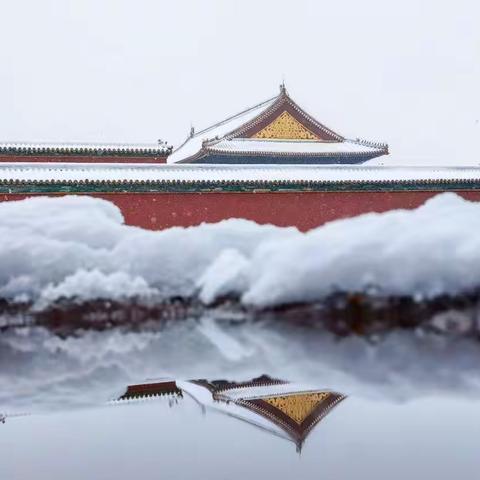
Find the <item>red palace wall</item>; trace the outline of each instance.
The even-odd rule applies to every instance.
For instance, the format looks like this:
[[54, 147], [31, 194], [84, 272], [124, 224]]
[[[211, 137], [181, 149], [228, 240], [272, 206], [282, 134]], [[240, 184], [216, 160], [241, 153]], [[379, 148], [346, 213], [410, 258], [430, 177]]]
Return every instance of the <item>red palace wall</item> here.
[[87, 155], [83, 156], [79, 155], [47, 155], [49, 156], [41, 155], [27, 155], [23, 156], [19, 155], [0, 155], [0, 163], [25, 162], [37, 162], [41, 163], [45, 162], [64, 163], [150, 163], [161, 164], [166, 163], [166, 156], [106, 156]]
[[[203, 222], [212, 223], [228, 218], [243, 218], [256, 221], [261, 224], [274, 224], [280, 226], [295, 226], [304, 232], [334, 219], [350, 217], [369, 212], [382, 212], [393, 209], [403, 208], [410, 209], [418, 206], [439, 192], [411, 191], [395, 192], [326, 192], [290, 193], [164, 193], [92, 194], [92, 196], [111, 201], [121, 209], [127, 224], [150, 229], [161, 229], [176, 226], [188, 226], [197, 225]], [[456, 192], [466, 199], [480, 201], [480, 191]], [[0, 194], [0, 201], [19, 200], [33, 195]]]

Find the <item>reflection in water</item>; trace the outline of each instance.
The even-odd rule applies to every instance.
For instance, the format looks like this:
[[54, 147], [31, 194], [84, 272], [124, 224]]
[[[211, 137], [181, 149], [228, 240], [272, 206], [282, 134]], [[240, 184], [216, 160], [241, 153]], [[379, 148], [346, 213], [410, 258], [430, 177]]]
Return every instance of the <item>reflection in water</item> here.
[[299, 452], [305, 440], [314, 427], [346, 396], [330, 390], [312, 388], [308, 386], [275, 379], [264, 375], [246, 382], [232, 382], [224, 380], [211, 381], [203, 379], [187, 381], [168, 380], [145, 384], [131, 385], [118, 400], [127, 400], [138, 399], [161, 395], [168, 395], [180, 400], [186, 394], [194, 399], [204, 408], [214, 409], [227, 415], [244, 421], [270, 433], [294, 442]]
[[403, 402], [434, 395], [447, 395], [480, 397], [480, 350], [478, 342], [429, 334], [397, 332], [370, 342], [358, 337], [339, 339], [322, 330], [273, 322], [257, 323], [233, 323], [205, 318], [198, 321], [175, 322], [160, 330], [132, 332], [116, 329], [100, 332], [84, 331], [63, 339], [42, 328], [25, 328], [11, 330], [0, 335], [0, 412], [10, 417], [19, 413], [39, 413], [99, 405], [107, 399], [117, 398], [126, 385], [139, 383], [146, 378], [226, 378], [236, 380], [256, 377], [264, 371], [277, 378], [286, 378], [299, 383], [310, 383], [333, 390], [348, 393], [349, 397], [382, 398], [392, 402]]
[[[0, 412], [6, 415], [6, 424], [0, 424], [0, 480], [11, 480], [67, 478], [73, 480], [88, 478], [127, 480], [157, 476], [170, 480], [270, 478], [285, 480], [319, 478], [340, 479], [363, 478], [401, 480], [408, 478], [433, 478], [441, 480], [456, 478], [476, 478], [480, 465], [478, 453], [480, 374], [480, 351], [478, 341], [423, 332], [401, 331], [367, 341], [359, 337], [338, 338], [320, 329], [279, 322], [233, 322], [209, 318], [168, 323], [163, 329], [84, 331], [62, 338], [41, 327], [11, 329], [0, 334]], [[313, 428], [326, 411], [336, 392], [347, 392], [349, 398]], [[180, 379], [226, 378], [231, 381], [181, 381]], [[291, 442], [300, 447], [308, 434], [301, 457], [296, 454]], [[287, 378], [296, 383], [280, 382], [277, 378]], [[253, 378], [246, 386], [236, 382]], [[155, 377], [174, 380], [141, 380]], [[267, 371], [272, 377], [257, 377]]]

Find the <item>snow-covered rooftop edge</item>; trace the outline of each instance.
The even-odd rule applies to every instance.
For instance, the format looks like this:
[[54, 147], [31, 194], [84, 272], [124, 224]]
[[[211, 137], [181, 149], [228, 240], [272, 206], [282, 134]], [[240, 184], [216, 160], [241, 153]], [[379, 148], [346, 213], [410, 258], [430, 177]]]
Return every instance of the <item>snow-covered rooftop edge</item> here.
[[346, 155], [353, 154], [360, 155], [364, 154], [381, 153], [385, 152], [385, 147], [355, 140], [345, 140], [341, 142], [323, 142], [292, 140], [273, 140], [261, 139], [263, 140], [241, 138], [230, 140], [220, 140], [207, 145], [209, 151], [221, 153], [260, 154], [291, 155]]
[[412, 181], [431, 180], [480, 180], [480, 167], [434, 167], [426, 166], [412, 167], [349, 165], [196, 165], [187, 164], [175, 165], [80, 163], [75, 164], [63, 163], [34, 163], [14, 162], [16, 163], [0, 163], [0, 182], [44, 182], [86, 181], [139, 182], [143, 181], [162, 182], [193, 182], [197, 181], [224, 182], [295, 182], [299, 181], [312, 182]]
[[191, 157], [198, 153], [201, 149], [204, 141], [216, 138], [222, 138], [229, 133], [235, 130], [259, 115], [273, 105], [277, 99], [277, 96], [269, 99], [215, 124], [211, 126], [194, 133], [183, 142], [178, 148], [174, 149], [167, 159], [167, 162], [173, 164]]
[[98, 152], [109, 153], [119, 153], [123, 152], [142, 153], [160, 153], [165, 154], [171, 152], [171, 147], [165, 143], [106, 143], [75, 143], [21, 142], [0, 142], [0, 154], [10, 154], [19, 155], [23, 154], [60, 153], [83, 153], [85, 154]]
[[[326, 154], [333, 155], [372, 154], [376, 156], [388, 154], [388, 145], [360, 140], [349, 140], [331, 130], [319, 122], [300, 107], [288, 94], [284, 86], [281, 86], [279, 95], [252, 107], [198, 132], [192, 131], [190, 137], [186, 139], [184, 143], [174, 150], [167, 159], [167, 163], [188, 163], [207, 153], [230, 153], [237, 152], [243, 154], [270, 154], [268, 153], [299, 155]], [[320, 130], [329, 134], [328, 141], [324, 138], [316, 140], [283, 141], [279, 139], [272, 139], [260, 141], [243, 136], [248, 130], [261, 122], [288, 109], [292, 109]]]

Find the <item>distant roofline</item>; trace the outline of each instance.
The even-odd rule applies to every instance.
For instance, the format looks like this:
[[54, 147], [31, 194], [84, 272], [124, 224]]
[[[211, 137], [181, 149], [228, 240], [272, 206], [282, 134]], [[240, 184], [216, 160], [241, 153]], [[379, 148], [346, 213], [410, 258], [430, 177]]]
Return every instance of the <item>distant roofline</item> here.
[[138, 156], [167, 155], [172, 152], [172, 147], [165, 143], [158, 144], [110, 143], [58, 143], [36, 142], [0, 142], [0, 155], [10, 155], [27, 156], [32, 155], [47, 156], [49, 155], [88, 156], [92, 155], [97, 156]]

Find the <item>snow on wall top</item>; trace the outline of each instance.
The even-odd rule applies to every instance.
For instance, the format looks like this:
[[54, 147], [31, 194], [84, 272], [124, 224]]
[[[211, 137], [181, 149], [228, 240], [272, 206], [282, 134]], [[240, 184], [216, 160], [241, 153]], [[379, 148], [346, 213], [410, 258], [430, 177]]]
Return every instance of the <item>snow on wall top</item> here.
[[480, 167], [406, 167], [322, 165], [203, 165], [193, 164], [171, 165], [123, 164], [96, 164], [38, 163], [0, 163], [0, 182], [18, 181], [23, 182], [41, 182], [50, 181], [61, 182], [70, 181], [77, 182], [81, 181], [134, 182], [142, 181], [171, 182], [219, 181], [226, 182], [240, 181], [245, 182], [296, 182], [300, 181], [323, 182], [401, 181], [438, 180], [480, 180]]
[[169, 153], [172, 148], [165, 143], [158, 144], [118, 144], [112, 143], [108, 144], [86, 143], [25, 143], [5, 142], [0, 144], [0, 155], [27, 155], [50, 154], [83, 155], [101, 155], [109, 154], [113, 155], [138, 154], [143, 154], [164, 155]]

